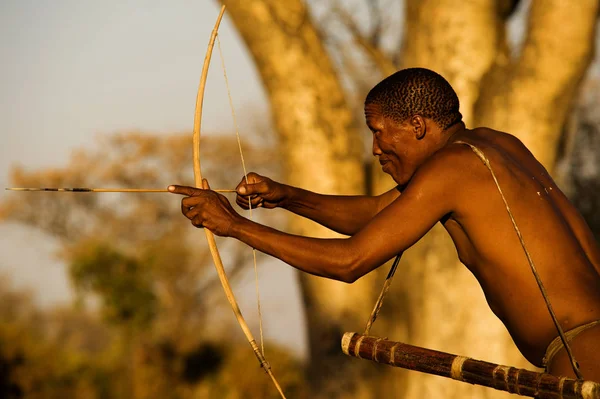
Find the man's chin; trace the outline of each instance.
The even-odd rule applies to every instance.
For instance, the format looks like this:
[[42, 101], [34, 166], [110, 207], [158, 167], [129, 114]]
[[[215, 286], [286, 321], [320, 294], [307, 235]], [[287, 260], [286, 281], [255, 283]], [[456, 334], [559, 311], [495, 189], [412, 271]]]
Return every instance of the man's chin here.
[[391, 172], [384, 167], [388, 164], [384, 165], [383, 165], [382, 169], [383, 173], [390, 175], [391, 178], [399, 185], [403, 186], [407, 184], [410, 179], [404, 176], [399, 176], [394, 173]]
[[397, 184], [401, 186], [405, 186], [410, 180], [410, 178], [405, 178], [407, 177], [401, 176], [401, 177], [393, 175], [389, 173], [388, 173]]
[[389, 175], [393, 180], [397, 182], [397, 177], [393, 174], [385, 169], [385, 164], [383, 168], [382, 166], [382, 172], [385, 174]]

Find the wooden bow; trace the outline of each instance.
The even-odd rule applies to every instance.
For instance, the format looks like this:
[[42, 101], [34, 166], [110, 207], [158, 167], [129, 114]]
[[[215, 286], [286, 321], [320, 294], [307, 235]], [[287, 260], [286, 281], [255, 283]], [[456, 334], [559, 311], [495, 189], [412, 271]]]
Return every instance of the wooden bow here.
[[[261, 352], [242, 314], [230, 285], [212, 232], [205, 228], [205, 232], [209, 247], [222, 287], [240, 326], [260, 364], [270, 377], [282, 398], [285, 398], [281, 388], [274, 376], [270, 366]], [[201, 189], [202, 185], [202, 178], [200, 160], [200, 137], [201, 131], [202, 109], [205, 89], [212, 52], [220, 24], [225, 11], [225, 4], [221, 9], [211, 35], [203, 66], [197, 97], [195, 111], [193, 135], [193, 159], [195, 186]]]

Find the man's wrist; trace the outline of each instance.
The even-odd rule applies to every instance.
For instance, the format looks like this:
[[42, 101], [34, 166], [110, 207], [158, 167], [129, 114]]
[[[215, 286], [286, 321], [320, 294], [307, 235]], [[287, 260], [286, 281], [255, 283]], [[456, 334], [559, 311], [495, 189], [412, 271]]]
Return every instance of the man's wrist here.
[[288, 209], [291, 204], [293, 203], [294, 199], [294, 194], [295, 192], [294, 187], [284, 184], [282, 184], [281, 187], [284, 194], [283, 198], [280, 202], [279, 200], [278, 206], [279, 208]]
[[228, 236], [232, 238], [239, 239], [240, 239], [242, 233], [248, 221], [244, 216], [238, 215], [229, 227]]

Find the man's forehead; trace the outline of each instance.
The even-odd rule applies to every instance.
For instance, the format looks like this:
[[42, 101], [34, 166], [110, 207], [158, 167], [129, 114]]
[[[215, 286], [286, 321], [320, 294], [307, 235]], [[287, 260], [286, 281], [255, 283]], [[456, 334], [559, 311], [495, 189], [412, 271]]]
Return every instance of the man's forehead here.
[[367, 103], [369, 104], [365, 104], [364, 110], [365, 114], [366, 117], [373, 116], [381, 116], [382, 112], [381, 111], [381, 106], [377, 104], [373, 103]]
[[366, 125], [370, 126], [377, 125], [383, 122], [383, 114], [381, 111], [381, 107], [375, 104], [367, 104], [364, 109]]
[[382, 107], [378, 104], [366, 104], [364, 109], [365, 115], [365, 121], [367, 126], [372, 127], [378, 129], [385, 125], [388, 119], [391, 118], [385, 116]]

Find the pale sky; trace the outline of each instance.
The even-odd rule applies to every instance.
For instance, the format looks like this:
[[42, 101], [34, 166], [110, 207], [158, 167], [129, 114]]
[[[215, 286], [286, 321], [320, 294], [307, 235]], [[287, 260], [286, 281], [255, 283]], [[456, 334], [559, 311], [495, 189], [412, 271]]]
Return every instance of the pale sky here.
[[[3, 0], [0, 10], [0, 46], [3, 61], [0, 65], [0, 117], [2, 121], [2, 144], [0, 152], [0, 180], [4, 185], [8, 166], [16, 162], [33, 167], [52, 165], [68, 156], [72, 148], [92, 144], [94, 135], [128, 129], [139, 129], [152, 132], [179, 132], [191, 129], [198, 82], [206, 47], [218, 9], [215, 2], [206, 0], [159, 1], [155, 0], [84, 2], [77, 0]], [[250, 104], [266, 110], [264, 96], [253, 66], [226, 16], [219, 31], [237, 109]], [[208, 83], [204, 124], [206, 130], [229, 128], [231, 121], [225, 90], [221, 87], [223, 79], [217, 57]]]
[[[0, 187], [7, 187], [10, 166], [18, 163], [30, 169], [62, 166], [74, 149], [93, 145], [95, 135], [131, 130], [164, 134], [191, 131], [200, 74], [208, 41], [220, 7], [213, 0], [127, 0], [98, 2], [75, 0], [3, 0], [0, 4], [0, 49], [2, 56], [0, 67], [0, 118], [2, 126], [0, 141]], [[64, 267], [51, 258], [57, 244], [39, 232], [10, 224], [0, 224], [0, 273], [9, 274], [16, 286], [34, 288], [39, 303], [47, 306], [66, 301], [70, 291]], [[267, 337], [292, 340], [303, 350], [302, 314], [292, 268], [272, 262], [261, 267], [261, 296]], [[220, 29], [220, 37], [233, 99], [239, 120], [268, 116], [267, 102], [255, 69], [226, 14]], [[203, 124], [203, 131], [234, 131], [217, 47], [215, 49], [206, 91]], [[257, 325], [253, 281], [246, 285], [236, 288], [242, 309], [251, 325]], [[0, 190], [0, 201], [7, 195], [19, 195]]]

